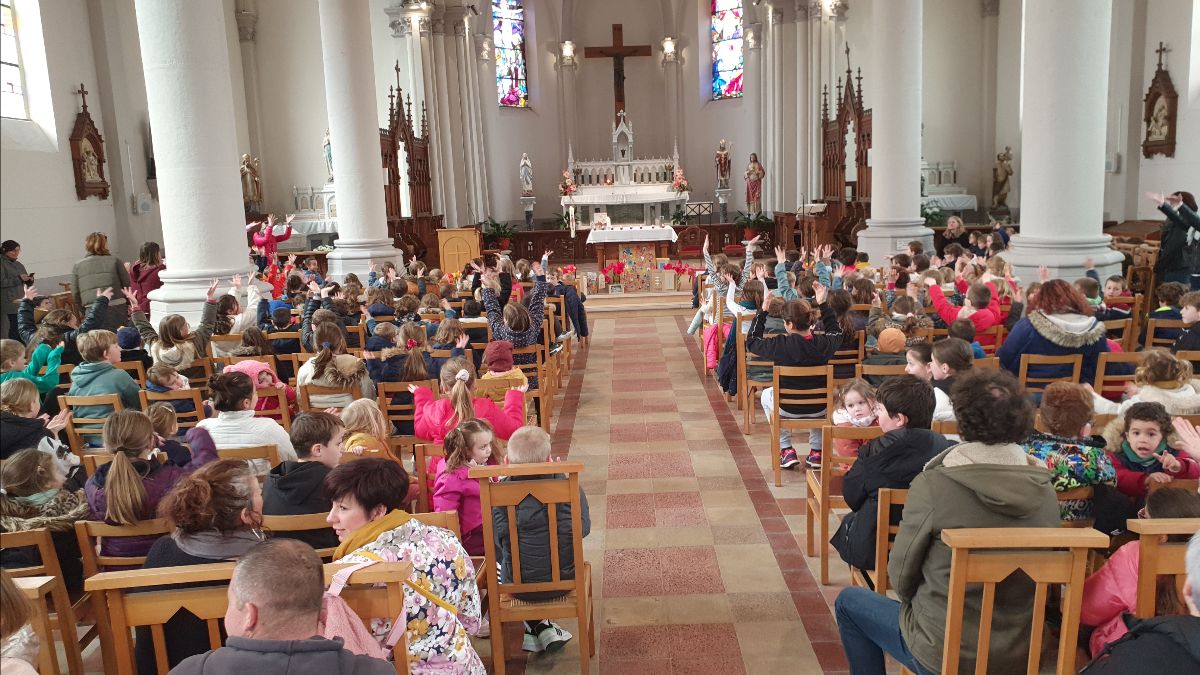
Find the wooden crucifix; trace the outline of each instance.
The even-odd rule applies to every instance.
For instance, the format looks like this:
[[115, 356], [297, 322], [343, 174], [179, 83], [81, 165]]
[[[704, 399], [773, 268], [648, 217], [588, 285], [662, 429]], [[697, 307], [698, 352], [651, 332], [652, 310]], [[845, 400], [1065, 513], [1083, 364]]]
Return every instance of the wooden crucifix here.
[[613, 58], [614, 86], [614, 120], [620, 112], [625, 111], [624, 70], [624, 57], [652, 56], [651, 45], [638, 45], [626, 46], [623, 42], [623, 24], [612, 24], [612, 42], [611, 46], [591, 47], [585, 47], [584, 58]]

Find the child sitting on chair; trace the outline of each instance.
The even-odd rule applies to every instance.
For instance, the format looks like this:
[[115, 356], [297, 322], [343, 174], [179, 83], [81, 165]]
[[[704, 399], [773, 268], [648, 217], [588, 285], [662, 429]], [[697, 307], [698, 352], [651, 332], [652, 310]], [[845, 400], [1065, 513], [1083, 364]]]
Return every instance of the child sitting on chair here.
[[[294, 415], [299, 410], [295, 388], [282, 381], [269, 365], [263, 362], [251, 359], [247, 359], [225, 367], [221, 373], [227, 374], [238, 372], [245, 373], [254, 382], [256, 392], [268, 388], [281, 388], [284, 392], [290, 414]], [[255, 412], [279, 411], [279, 402], [277, 396], [258, 396], [255, 405]], [[279, 412], [265, 416], [277, 421], [282, 420], [282, 416]]]
[[[549, 582], [552, 578], [548, 507], [534, 499], [525, 499], [517, 507], [517, 544], [520, 555], [522, 583]], [[515, 432], [508, 442], [506, 464], [533, 464], [550, 462], [551, 442], [549, 435], [539, 427], [525, 426]], [[524, 651], [553, 653], [560, 650], [573, 636], [551, 621], [525, 622], [523, 645]], [[572, 518], [570, 505], [558, 504], [556, 514], [560, 576], [564, 580], [574, 579], [576, 571], [573, 543]], [[509, 538], [508, 512], [498, 507], [492, 514], [496, 543], [496, 551], [502, 583], [513, 583], [513, 565], [512, 543]], [[587, 499], [581, 487], [579, 497], [581, 509], [580, 518], [582, 529], [581, 537], [588, 537], [591, 525]], [[543, 601], [566, 595], [565, 591], [517, 594], [518, 600]], [[503, 479], [509, 482], [525, 480], [544, 480], [545, 476], [516, 477]]]
[[[178, 372], [175, 368], [165, 364], [160, 363], [151, 367], [146, 373], [146, 391], [161, 394], [175, 391], [191, 389], [189, 379]], [[172, 399], [166, 401], [178, 413], [186, 414], [195, 412], [194, 402], [190, 399]], [[211, 410], [206, 409], [206, 415], [211, 414]]]
[[1169, 437], [1172, 427], [1171, 417], [1162, 404], [1153, 402], [1141, 402], [1133, 405], [1107, 428], [1104, 434], [1110, 459], [1115, 467], [1118, 491], [1142, 504], [1148, 491], [1149, 483], [1170, 484], [1175, 478], [1188, 479], [1200, 478], [1200, 463], [1170, 446]]
[[469, 469], [474, 466], [483, 466], [497, 463], [493, 447], [494, 436], [491, 425], [485, 420], [472, 419], [461, 423], [447, 434], [443, 442], [446, 458], [437, 472], [432, 493], [432, 507], [436, 512], [457, 511], [460, 522], [463, 546], [471, 556], [484, 556], [484, 545], [479, 482], [468, 477]]
[[[513, 364], [512, 342], [502, 340], [488, 343], [483, 355], [483, 361], [488, 370], [480, 376], [480, 380], [505, 380], [508, 384], [509, 388], [527, 386], [528, 381], [524, 372]], [[486, 396], [496, 403], [503, 406], [506, 391], [491, 390]]]
[[[876, 389], [863, 379], [853, 379], [841, 385], [835, 392], [834, 401], [835, 408], [831, 420], [835, 426], [846, 428], [864, 428], [876, 425]], [[836, 439], [834, 443], [835, 454], [839, 456], [857, 456], [859, 449], [865, 441], [849, 439]]]

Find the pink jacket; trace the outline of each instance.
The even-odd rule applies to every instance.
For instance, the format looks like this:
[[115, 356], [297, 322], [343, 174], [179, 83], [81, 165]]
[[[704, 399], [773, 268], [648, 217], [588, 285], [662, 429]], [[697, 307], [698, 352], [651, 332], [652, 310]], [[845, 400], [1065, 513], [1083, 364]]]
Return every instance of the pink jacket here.
[[1125, 612], [1133, 613], [1136, 607], [1137, 583], [1140, 556], [1138, 541], [1133, 541], [1123, 545], [1112, 555], [1102, 568], [1086, 579], [1080, 620], [1082, 624], [1096, 627], [1089, 640], [1089, 646], [1092, 657], [1096, 658], [1105, 647], [1125, 635], [1127, 628], [1121, 616]]
[[457, 511], [461, 528], [463, 545], [469, 554], [475, 556], [484, 556], [483, 526], [480, 498], [480, 486], [478, 480], [468, 478], [469, 467], [465, 464], [448, 473], [443, 463], [436, 478], [432, 495], [432, 505], [435, 512]]
[[[258, 379], [261, 373], [265, 372], [270, 373], [273, 387], [282, 387], [285, 391], [290, 411], [294, 412], [296, 408], [296, 390], [281, 380], [268, 364], [256, 360], [248, 359], [225, 367], [222, 372], [242, 372], [249, 376], [257, 389], [261, 389]], [[259, 398], [255, 407], [256, 411], [278, 410], [276, 398]], [[270, 415], [277, 420], [282, 419], [281, 415]]]
[[[454, 427], [447, 425], [455, 416], [451, 401], [445, 398], [434, 400], [432, 391], [427, 387], [417, 387], [413, 395], [414, 407], [414, 434], [419, 438], [428, 440], [434, 443], [443, 443], [446, 434]], [[474, 398], [473, 403], [476, 418], [488, 421], [493, 428], [496, 437], [508, 440], [515, 431], [525, 424], [524, 411], [524, 393], [511, 388], [506, 394], [503, 410], [488, 398]]]
[[268, 259], [268, 263], [273, 264], [275, 260], [278, 242], [288, 240], [292, 233], [292, 229], [290, 225], [286, 225], [283, 234], [279, 235], [274, 235], [274, 227], [264, 224], [261, 230], [253, 234], [253, 241], [254, 245], [261, 247], [264, 256]]

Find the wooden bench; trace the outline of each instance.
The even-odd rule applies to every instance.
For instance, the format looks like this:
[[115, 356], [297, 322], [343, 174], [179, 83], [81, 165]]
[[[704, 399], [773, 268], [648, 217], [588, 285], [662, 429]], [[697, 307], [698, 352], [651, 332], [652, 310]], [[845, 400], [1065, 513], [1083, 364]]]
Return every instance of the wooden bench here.
[[806, 473], [807, 494], [806, 501], [806, 551], [811, 558], [814, 554], [814, 533], [819, 532], [820, 581], [823, 586], [829, 584], [829, 520], [833, 509], [849, 509], [842, 492], [842, 479], [857, 460], [857, 456], [836, 455], [834, 448], [834, 440], [847, 440], [866, 441], [880, 437], [883, 433], [879, 427], [839, 427], [826, 424], [822, 430], [822, 450], [821, 465], [819, 469], [808, 469]]

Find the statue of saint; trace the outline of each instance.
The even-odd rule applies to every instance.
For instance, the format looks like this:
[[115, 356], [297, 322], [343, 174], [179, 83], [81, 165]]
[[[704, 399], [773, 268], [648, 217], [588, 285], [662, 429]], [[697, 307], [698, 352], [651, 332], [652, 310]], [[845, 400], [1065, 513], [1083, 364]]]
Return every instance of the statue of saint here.
[[523, 153], [519, 166], [519, 178], [521, 183], [522, 195], [526, 197], [533, 196], [533, 171], [531, 161], [527, 153]]
[[1160, 96], [1155, 103], [1148, 128], [1147, 135], [1147, 141], [1167, 140], [1170, 128], [1170, 123], [1168, 117], [1168, 106], [1166, 98]]
[[715, 164], [717, 172], [717, 189], [728, 189], [729, 185], [731, 170], [731, 160], [728, 150], [726, 140], [722, 139], [715, 155]]
[[1005, 151], [997, 155], [997, 160], [993, 169], [993, 193], [992, 204], [993, 208], [1007, 208], [1007, 198], [1010, 188], [1010, 179], [1013, 174], [1011, 146], [1006, 146]]
[[243, 154], [240, 169], [243, 198], [244, 204], [256, 207], [261, 203], [262, 199], [259, 166], [259, 160], [251, 158], [250, 154]]
[[97, 182], [102, 180], [99, 173], [99, 161], [94, 149], [90, 142], [85, 141], [82, 145], [83, 173], [85, 181], [90, 182]]
[[745, 172], [747, 211], [750, 215], [760, 213], [762, 209], [762, 181], [766, 174], [764, 167], [760, 164], [756, 153], [751, 153], [749, 163]]
[[327, 128], [325, 131], [323, 143], [323, 154], [326, 165], [328, 177], [327, 182], [332, 183], [334, 180], [333, 163], [329, 130]]

